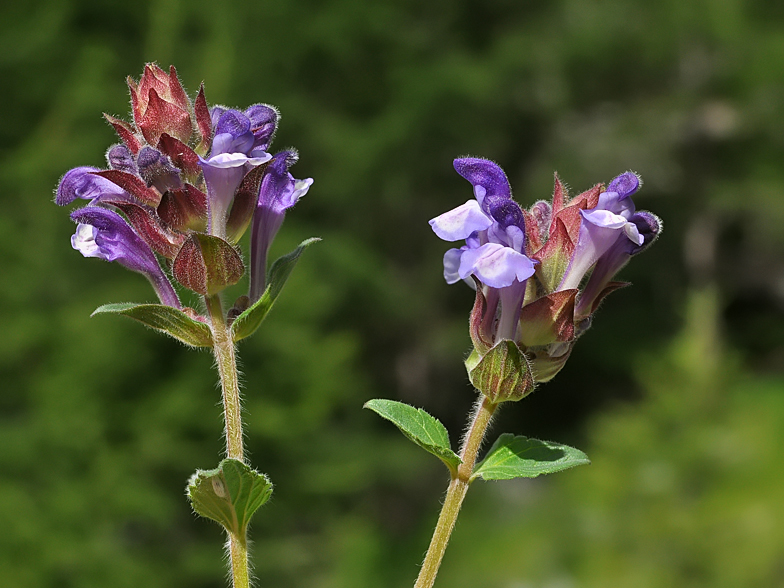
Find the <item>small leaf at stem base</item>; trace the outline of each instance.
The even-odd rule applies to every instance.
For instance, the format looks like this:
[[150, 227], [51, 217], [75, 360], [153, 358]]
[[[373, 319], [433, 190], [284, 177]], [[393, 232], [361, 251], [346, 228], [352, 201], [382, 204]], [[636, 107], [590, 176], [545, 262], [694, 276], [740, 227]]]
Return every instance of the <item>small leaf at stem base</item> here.
[[272, 485], [267, 476], [258, 472], [236, 459], [224, 459], [215, 470], [197, 470], [188, 483], [187, 494], [196, 513], [219, 523], [236, 537], [244, 541], [249, 521], [258, 508], [268, 501], [272, 493]]
[[395, 424], [405, 436], [430, 453], [442, 460], [451, 472], [455, 472], [462, 461], [451, 449], [447, 430], [441, 422], [424, 411], [403, 403], [382, 399], [374, 399], [365, 403], [364, 407], [374, 411], [379, 415]]
[[589, 464], [590, 460], [582, 451], [568, 446], [506, 433], [501, 435], [495, 442], [482, 462], [478, 464], [471, 478], [473, 480], [479, 477], [485, 480], [502, 480], [518, 478], [532, 478], [544, 474], [554, 473], [580, 465]]

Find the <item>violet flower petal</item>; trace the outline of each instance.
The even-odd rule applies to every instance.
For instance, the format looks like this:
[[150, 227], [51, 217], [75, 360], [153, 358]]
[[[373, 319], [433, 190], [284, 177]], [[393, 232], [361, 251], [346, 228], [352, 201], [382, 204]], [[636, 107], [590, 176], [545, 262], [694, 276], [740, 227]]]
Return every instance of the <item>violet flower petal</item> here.
[[236, 110], [230, 109], [224, 111], [219, 118], [215, 128], [215, 135], [213, 141], [211, 152], [211, 156], [215, 157], [220, 154], [231, 153], [240, 153], [248, 155], [251, 150], [254, 146], [254, 136], [251, 130], [251, 120], [244, 114]]
[[488, 243], [476, 249], [471, 249], [464, 251], [460, 261], [459, 276], [464, 279], [473, 274], [484, 284], [492, 288], [503, 288], [509, 286], [516, 280], [521, 282], [533, 275], [535, 264], [531, 259], [509, 247], [494, 243]]
[[56, 192], [55, 203], [61, 206], [67, 205], [77, 199], [95, 200], [95, 199], [109, 196], [114, 197], [127, 197], [127, 193], [121, 188], [112, 182], [92, 173], [100, 171], [97, 167], [82, 166], [70, 170], [64, 175], [59, 184]]
[[452, 248], [445, 253], [443, 258], [444, 272], [444, 278], [448, 284], [452, 284], [462, 280], [459, 274], [459, 270], [461, 258], [466, 248]]
[[264, 104], [256, 104], [249, 107], [244, 111], [244, 115], [250, 120], [250, 130], [254, 137], [254, 141], [252, 150], [259, 149], [266, 151], [269, 147], [276, 129], [279, 117], [279, 113], [275, 107]]
[[470, 200], [462, 205], [457, 207], [430, 220], [429, 223], [437, 236], [442, 239], [450, 242], [467, 239], [475, 231], [486, 230], [493, 224], [493, 220], [484, 213], [476, 200]]
[[633, 172], [629, 171], [618, 176], [611, 181], [607, 188], [607, 192], [615, 192], [619, 194], [620, 199], [624, 199], [635, 193], [639, 188], [641, 184], [640, 178]]
[[486, 195], [496, 195], [511, 199], [511, 189], [506, 175], [498, 165], [489, 160], [477, 158], [460, 158], [454, 160], [453, 164], [456, 171], [473, 185], [476, 198], [481, 205]]
[[313, 179], [297, 180], [287, 170], [296, 160], [296, 152], [284, 151], [275, 155], [265, 171], [259, 190], [259, 197], [252, 221], [251, 232], [250, 263], [250, 282], [249, 297], [252, 303], [260, 298], [266, 286], [266, 272], [268, 251], [284, 219], [286, 210], [292, 207], [301, 197], [305, 195], [313, 183]]

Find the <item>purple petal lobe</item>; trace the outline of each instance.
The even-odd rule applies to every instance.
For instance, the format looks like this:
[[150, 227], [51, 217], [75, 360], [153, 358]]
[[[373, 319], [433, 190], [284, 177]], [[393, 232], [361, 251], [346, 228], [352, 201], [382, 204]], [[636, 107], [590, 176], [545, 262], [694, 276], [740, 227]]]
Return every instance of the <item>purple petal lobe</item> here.
[[457, 282], [461, 279], [459, 273], [460, 262], [464, 249], [453, 248], [447, 251], [444, 255], [443, 261], [444, 267], [444, 278], [449, 285]]
[[279, 116], [278, 110], [269, 105], [263, 104], [256, 104], [249, 107], [244, 111], [244, 115], [250, 120], [250, 130], [254, 137], [254, 142], [253, 149], [260, 149], [265, 151], [268, 149], [276, 129]]
[[487, 230], [494, 222], [485, 214], [476, 200], [470, 200], [462, 205], [430, 220], [429, 223], [437, 236], [446, 241], [456, 241], [466, 239], [475, 231]]
[[460, 158], [453, 161], [454, 169], [475, 187], [475, 194], [480, 204], [485, 196], [490, 195], [511, 198], [511, 189], [506, 175], [498, 165], [489, 160], [477, 158]]
[[581, 211], [583, 218], [590, 223], [596, 226], [612, 229], [621, 229], [625, 226], [627, 222], [626, 218], [606, 210], [595, 209], [591, 211]]
[[473, 273], [481, 282], [492, 288], [503, 288], [509, 286], [516, 280], [522, 282], [534, 274], [534, 262], [524, 255], [511, 248], [493, 243], [488, 243], [477, 249], [465, 251], [461, 258], [459, 273], [460, 277], [464, 279]]
[[112, 169], [118, 170], [133, 174], [137, 174], [137, 166], [132, 152], [124, 144], [118, 144], [109, 149], [106, 156], [109, 167]]
[[247, 155], [253, 149], [255, 139], [251, 129], [251, 120], [244, 114], [236, 110], [226, 110], [219, 117], [215, 130], [215, 135], [212, 146], [211, 155], [216, 156], [223, 153], [241, 153]]
[[69, 204], [78, 198], [88, 200], [108, 196], [123, 196], [127, 193], [121, 188], [112, 182], [99, 176], [93, 175], [93, 172], [101, 171], [97, 168], [85, 166], [75, 168], [66, 173], [62, 179], [57, 189], [55, 203], [61, 206]]
[[622, 174], [613, 179], [608, 186], [607, 192], [617, 192], [621, 200], [633, 194], [639, 189], [640, 183], [640, 178], [633, 172], [629, 171]]

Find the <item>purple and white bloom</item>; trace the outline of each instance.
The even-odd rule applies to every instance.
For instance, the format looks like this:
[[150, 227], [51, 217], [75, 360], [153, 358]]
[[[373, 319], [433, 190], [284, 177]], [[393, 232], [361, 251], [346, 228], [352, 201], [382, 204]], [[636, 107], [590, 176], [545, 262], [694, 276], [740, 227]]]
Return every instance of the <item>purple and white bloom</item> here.
[[268, 251], [275, 236], [282, 224], [287, 210], [306, 194], [313, 182], [312, 178], [297, 180], [288, 171], [289, 167], [295, 163], [298, 157], [296, 151], [283, 151], [276, 154], [266, 168], [261, 182], [257, 204], [252, 220], [250, 258], [250, 286], [249, 297], [252, 303], [260, 298], [266, 287], [266, 271]]
[[634, 172], [626, 172], [612, 180], [606, 191], [600, 195], [597, 206], [593, 209], [580, 211], [582, 218], [577, 243], [569, 266], [557, 290], [564, 290], [577, 288], [585, 275], [617, 241], [623, 241], [621, 247], [626, 247], [625, 242], [629, 241], [631, 245], [640, 246], [644, 245], [644, 238], [633, 219], [636, 209], [631, 197], [640, 187], [640, 178]]
[[522, 210], [512, 198], [508, 180], [502, 169], [491, 161], [474, 158], [462, 158], [454, 161], [455, 170], [473, 185], [476, 200], [472, 200], [429, 221], [435, 234], [446, 241], [466, 240], [466, 244], [460, 248], [449, 249], [444, 256], [444, 277], [449, 284], [475, 276], [487, 289], [488, 312], [501, 303], [501, 314], [494, 340], [514, 339], [525, 290], [525, 281], [534, 274], [535, 262], [524, 254], [525, 240], [525, 224]]
[[89, 205], [73, 212], [70, 217], [78, 224], [75, 234], [71, 238], [72, 247], [87, 257], [95, 257], [108, 261], [116, 261], [121, 265], [131, 270], [142, 274], [149, 280], [163, 304], [181, 309], [181, 304], [170, 282], [162, 270], [152, 250], [134, 231], [118, 213], [107, 208]]
[[214, 136], [210, 157], [206, 159], [200, 158], [200, 163], [207, 187], [208, 203], [208, 233], [225, 239], [227, 217], [237, 189], [248, 171], [255, 167], [268, 162], [272, 156], [266, 152], [277, 122], [277, 111], [263, 105], [253, 105], [244, 112], [220, 107], [214, 107], [211, 114], [214, 124]]

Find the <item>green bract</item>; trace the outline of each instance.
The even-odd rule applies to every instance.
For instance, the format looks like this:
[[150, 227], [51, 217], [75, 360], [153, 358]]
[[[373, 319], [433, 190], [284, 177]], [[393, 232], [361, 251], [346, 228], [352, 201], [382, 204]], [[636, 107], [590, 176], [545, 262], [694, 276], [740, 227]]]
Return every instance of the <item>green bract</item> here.
[[218, 522], [236, 537], [244, 541], [249, 521], [258, 508], [268, 501], [272, 493], [272, 485], [267, 476], [258, 472], [236, 459], [224, 459], [215, 470], [197, 470], [188, 483], [187, 494], [191, 501], [194, 511], [200, 515]]

